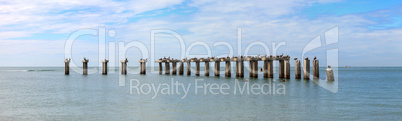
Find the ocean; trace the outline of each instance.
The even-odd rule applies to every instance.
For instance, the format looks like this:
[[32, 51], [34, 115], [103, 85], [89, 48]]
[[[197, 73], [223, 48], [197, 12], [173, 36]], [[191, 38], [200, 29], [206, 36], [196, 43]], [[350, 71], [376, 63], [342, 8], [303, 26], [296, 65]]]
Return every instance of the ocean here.
[[245, 78], [236, 78], [232, 68], [232, 77], [224, 77], [224, 68], [221, 68], [221, 77], [215, 77], [211, 66], [210, 76], [206, 77], [203, 73], [196, 77], [193, 70], [192, 76], [182, 75], [168, 75], [151, 72], [151, 68], [147, 68], [147, 75], [140, 75], [138, 70], [134, 67], [125, 75], [120, 75], [118, 68], [109, 68], [109, 75], [103, 75], [99, 72], [82, 75], [82, 71], [76, 71], [70, 70], [70, 75], [64, 75], [64, 67], [0, 67], [0, 120], [402, 120], [402, 67], [369, 67], [335, 68], [337, 81], [333, 82], [325, 81], [325, 68], [320, 68], [320, 80], [309, 79], [311, 80], [294, 79], [294, 70], [291, 71], [291, 79], [278, 79], [278, 71], [276, 67], [273, 79], [264, 79], [261, 71], [258, 78], [249, 78], [247, 69], [245, 69]]

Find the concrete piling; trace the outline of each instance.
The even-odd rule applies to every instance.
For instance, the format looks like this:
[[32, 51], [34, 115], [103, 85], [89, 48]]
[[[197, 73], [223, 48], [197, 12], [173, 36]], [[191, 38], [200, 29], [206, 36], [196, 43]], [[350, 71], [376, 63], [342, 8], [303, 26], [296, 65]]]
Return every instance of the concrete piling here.
[[253, 76], [254, 78], [258, 78], [258, 61], [254, 61], [253, 64]]
[[179, 66], [179, 75], [183, 75], [184, 73], [184, 65], [183, 61], [180, 61]]
[[241, 59], [239, 62], [239, 77], [244, 77], [244, 61]]
[[215, 70], [214, 68], [215, 74], [215, 76], [220, 76], [220, 61], [215, 61], [215, 68], [214, 66]]
[[311, 79], [309, 78], [310, 74], [310, 60], [307, 58], [309, 57], [305, 58], [304, 62], [303, 63], [303, 78], [306, 79]]
[[169, 61], [166, 61], [165, 64], [165, 74], [168, 75], [170, 74], [170, 65]]
[[82, 59], [83, 67], [83, 75], [87, 75], [88, 73], [88, 65], [89, 59], [86, 59], [85, 56], [83, 61]]
[[327, 80], [328, 81], [335, 81], [333, 71], [331, 68], [330, 64], [326, 70]]
[[268, 60], [264, 60], [263, 63], [264, 61], [263, 66], [263, 76], [264, 78], [268, 78]]
[[226, 67], [225, 65], [225, 76], [227, 77], [231, 77], [231, 65], [230, 58], [226, 60], [225, 63]]
[[187, 75], [191, 75], [191, 64], [189, 60], [187, 62]]
[[121, 72], [122, 75], [126, 75], [127, 73], [127, 65], [128, 59], [127, 58], [124, 60], [119, 61], [121, 62], [121, 69], [122, 67]]
[[162, 68], [162, 62], [159, 62], [159, 74], [162, 74], [163, 69]]
[[253, 57], [249, 56], [245, 59], [248, 61], [249, 61], [250, 67], [249, 65], [250, 69], [250, 75], [248, 75], [252, 78], [258, 78], [258, 61], [262, 60], [266, 60], [266, 57], [260, 58], [260, 56]]
[[290, 79], [290, 66], [289, 59], [285, 59], [284, 62], [284, 78], [286, 79]]
[[313, 78], [319, 78], [319, 60], [315, 60], [314, 58], [313, 63]]
[[176, 75], [177, 73], [177, 61], [173, 60], [172, 63], [172, 75]]
[[210, 58], [205, 58], [207, 59], [201, 59], [199, 60], [205, 63], [205, 76], [209, 76], [211, 74], [209, 72], [210, 68], [209, 64]]
[[67, 57], [64, 62], [65, 62], [65, 75], [69, 75], [69, 64], [71, 60], [71, 58], [67, 59]]
[[101, 60], [102, 64], [102, 73], [103, 75], [107, 75], [107, 65], [109, 61], [110, 60], [103, 59], [105, 60]]
[[239, 62], [237, 60], [235, 63], [235, 69], [236, 77], [239, 77]]
[[250, 67], [250, 77], [257, 78], [258, 78], [258, 61], [252, 60], [249, 61]]
[[142, 59], [138, 62], [140, 62], [140, 74], [146, 74], [146, 65], [147, 59], [143, 60], [145, 59]]
[[205, 62], [205, 76], [209, 76], [210, 75], [209, 70], [210, 72], [209, 62]]
[[254, 76], [253, 73], [254, 69], [253, 68], [254, 66], [253, 65], [254, 61], [249, 61], [249, 77], [253, 77]]
[[284, 60], [279, 60], [279, 78], [284, 78]]
[[195, 74], [196, 76], [200, 76], [200, 61], [196, 60], [195, 63], [196, 63], [196, 67], [195, 72], [196, 70]]
[[295, 58], [295, 79], [301, 79], [301, 71], [300, 64], [300, 60], [296, 60]]
[[264, 62], [268, 62], [266, 63], [267, 67], [266, 65], [267, 69], [267, 78], [273, 78], [273, 60], [269, 60]]

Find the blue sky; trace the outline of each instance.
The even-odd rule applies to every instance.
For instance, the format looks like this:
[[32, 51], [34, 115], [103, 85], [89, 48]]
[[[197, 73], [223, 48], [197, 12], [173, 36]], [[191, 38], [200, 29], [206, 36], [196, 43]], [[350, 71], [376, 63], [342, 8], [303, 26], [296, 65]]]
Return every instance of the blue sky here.
[[[338, 61], [340, 66], [402, 66], [402, 57], [396, 55], [402, 54], [402, 43], [401, 39], [402, 31], [402, 2], [395, 0], [384, 1], [376, 0], [371, 1], [361, 0], [326, 0], [250, 1], [246, 0], [216, 1], [209, 0], [203, 1], [196, 1], [172, 0], [168, 1], [148, 0], [123, 1], [103, 0], [66, 0], [32, 1], [14, 0], [16, 1], [0, 1], [0, 58], [0, 66], [63, 66], [63, 60], [66, 55], [64, 50], [66, 41], [72, 33], [84, 29], [90, 29], [97, 30], [104, 27], [107, 33], [111, 30], [116, 33], [114, 37], [106, 36], [107, 47], [113, 46], [115, 51], [106, 50], [106, 58], [115, 60], [113, 65], [117, 65], [120, 58], [118, 42], [122, 42], [126, 44], [133, 41], [141, 43], [148, 49], [149, 56], [142, 55], [138, 48], [129, 48], [124, 55], [131, 60], [136, 60], [142, 58], [150, 58], [151, 30], [167, 30], [175, 32], [183, 38], [186, 48], [193, 44], [205, 43], [210, 51], [206, 50], [203, 46], [195, 46], [191, 49], [185, 48], [188, 57], [225, 56], [238, 55], [237, 33], [240, 27], [242, 32], [241, 55], [251, 55], [266, 54], [263, 46], [252, 46], [246, 54], [247, 46], [257, 43], [263, 43], [267, 45], [270, 54], [287, 54], [293, 57], [301, 58], [303, 49], [309, 42], [318, 36], [325, 41], [325, 32], [333, 28], [338, 27], [339, 40], [337, 44], [327, 47], [322, 47], [307, 53], [307, 57], [317, 56], [322, 61], [321, 66], [326, 66], [326, 50], [337, 47], [339, 51]], [[84, 35], [77, 38], [72, 47], [71, 54], [73, 61], [79, 65], [83, 57], [90, 58], [90, 65], [94, 66], [98, 65], [99, 55], [97, 36]], [[155, 58], [170, 56], [174, 58], [180, 58], [180, 45], [177, 39], [169, 35], [157, 34], [155, 38]], [[287, 44], [274, 51], [273, 43], [277, 44], [283, 42]], [[225, 46], [218, 43], [226, 43], [233, 46], [233, 53]], [[136, 61], [128, 65], [137, 66]], [[108, 44], [115, 42], [115, 46]]]

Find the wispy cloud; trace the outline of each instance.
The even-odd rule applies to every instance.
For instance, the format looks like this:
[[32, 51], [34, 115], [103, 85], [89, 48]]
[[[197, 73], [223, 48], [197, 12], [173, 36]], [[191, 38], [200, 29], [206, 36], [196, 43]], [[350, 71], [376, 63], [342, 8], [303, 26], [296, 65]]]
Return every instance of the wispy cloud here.
[[[320, 11], [327, 6], [336, 5], [335, 9], [342, 5], [346, 5], [351, 1], [329, 0], [315, 0], [311, 1], [299, 0], [279, 1], [275, 0], [269, 1], [264, 0], [260, 1], [237, 0], [231, 1], [214, 1], [210, 0], [196, 1], [190, 1], [174, 0], [170, 1], [142, 0], [131, 1], [93, 0], [84, 1], [80, 0], [24, 1], [14, 0], [16, 1], [0, 1], [0, 39], [0, 47], [9, 53], [0, 53], [3, 57], [9, 54], [34, 53], [46, 53], [55, 56], [62, 58], [64, 40], [58, 38], [53, 41], [38, 39], [38, 33], [44, 36], [55, 34], [69, 34], [79, 29], [88, 28], [95, 29], [100, 26], [104, 26], [108, 29], [114, 29], [117, 33], [116, 38], [107, 38], [111, 40], [126, 41], [138, 40], [149, 46], [150, 30], [157, 29], [168, 29], [178, 32], [185, 40], [187, 46], [193, 42], [200, 41], [204, 42], [211, 46], [213, 53], [220, 54], [224, 53], [221, 48], [212, 46], [214, 42], [229, 42], [236, 48], [237, 28], [242, 27], [243, 51], [250, 42], [261, 41], [269, 45], [273, 42], [287, 41], [287, 46], [280, 49], [280, 53], [289, 53], [293, 56], [299, 56], [303, 47], [309, 41], [322, 34], [327, 30], [335, 26], [339, 26], [340, 50], [340, 58], [345, 65], [368, 65], [372, 63], [356, 63], [360, 60], [357, 56], [369, 56], [373, 54], [385, 54], [376, 57], [383, 57], [390, 53], [402, 53], [402, 49], [398, 49], [402, 25], [398, 23], [398, 18], [402, 13], [398, 3], [382, 5], [378, 8], [360, 10], [346, 7], [348, 12], [333, 10], [329, 12], [312, 12], [311, 10]], [[156, 37], [158, 50], [170, 50], [157, 53], [157, 57], [178, 51], [171, 46], [177, 46], [175, 38], [163, 36]], [[96, 47], [96, 43], [84, 43], [77, 44], [76, 49], [88, 51]], [[263, 54], [260, 47], [256, 47], [252, 54]], [[191, 53], [206, 53], [195, 48]], [[372, 3], [358, 3], [362, 6], [367, 5], [373, 7]], [[80, 57], [85, 55], [77, 52]], [[176, 59], [179, 55], [172, 54]], [[95, 54], [96, 51], [85, 54]], [[399, 65], [396, 61], [392, 64]], [[350, 61], [349, 57], [356, 61]]]

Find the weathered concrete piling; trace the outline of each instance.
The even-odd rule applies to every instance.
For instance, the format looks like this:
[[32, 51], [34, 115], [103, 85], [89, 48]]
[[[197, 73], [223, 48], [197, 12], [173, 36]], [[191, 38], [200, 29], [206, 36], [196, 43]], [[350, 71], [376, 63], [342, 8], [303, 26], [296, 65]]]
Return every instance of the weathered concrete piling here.
[[147, 59], [145, 59], [145, 60], [141, 58], [139, 61], [140, 65], [140, 74], [146, 74], [146, 65]]
[[190, 61], [195, 62], [196, 66], [195, 64], [196, 67], [195, 68], [195, 74], [196, 76], [200, 76], [200, 61], [196, 58], [194, 58]]
[[159, 62], [159, 74], [162, 74], [163, 69], [162, 68], [162, 62]]
[[319, 78], [319, 60], [316, 60], [316, 57], [314, 57], [313, 64], [313, 78]]
[[191, 75], [191, 62], [190, 64], [191, 61], [190, 60], [186, 60], [187, 64], [187, 75]]
[[273, 56], [271, 55], [272, 56], [267, 57], [269, 56], [264, 56], [260, 59], [263, 61], [264, 61], [263, 68], [263, 77], [266, 78], [273, 78]]
[[284, 78], [284, 60], [279, 60], [279, 78]]
[[184, 73], [184, 64], [183, 60], [181, 60], [179, 66], [179, 75], [183, 75]]
[[65, 75], [69, 75], [69, 64], [71, 60], [71, 58], [67, 59], [67, 57], [64, 62], [65, 62]]
[[326, 70], [327, 81], [335, 81], [333, 71], [331, 68], [330, 64]]
[[105, 59], [100, 61], [102, 62], [102, 73], [103, 75], [107, 75], [107, 63], [110, 61]]
[[168, 75], [170, 74], [170, 59], [169, 59], [165, 61], [165, 74]]
[[127, 65], [128, 59], [127, 58], [124, 60], [119, 61], [121, 62], [121, 73], [122, 75], [126, 75], [127, 73]]
[[253, 64], [253, 77], [258, 78], [258, 61], [254, 61]]
[[286, 79], [290, 79], [290, 65], [289, 60], [287, 57], [284, 61], [284, 78]]
[[225, 76], [227, 77], [231, 77], [231, 61], [230, 57], [227, 57], [225, 60], [225, 66], [226, 64], [225, 69]]
[[309, 61], [308, 57], [304, 59], [303, 66], [303, 78], [306, 79], [311, 79], [309, 78], [310, 74], [310, 59]]
[[251, 63], [251, 71], [252, 72], [250, 77], [258, 78], [258, 61], [254, 60], [249, 62]]
[[199, 58], [201, 59], [198, 61], [203, 62], [205, 63], [205, 76], [209, 76], [210, 75], [209, 70], [210, 70], [209, 65], [210, 58], [208, 57], [209, 58], [204, 59], [206, 58]]
[[87, 75], [88, 73], [88, 65], [89, 59], [86, 59], [85, 56], [83, 61], [82, 59], [83, 67], [83, 75]]
[[180, 60], [176, 60], [174, 59], [170, 62], [172, 62], [172, 75], [176, 75], [177, 73], [177, 62]]
[[214, 69], [215, 73], [215, 76], [220, 76], [220, 63], [219, 59], [216, 59], [215, 61], [215, 65]]
[[238, 77], [239, 77], [239, 62], [237, 61], [235, 61], [235, 76]]
[[297, 58], [293, 59], [295, 60], [295, 79], [301, 79], [301, 73], [300, 62], [301, 61], [297, 60]]
[[250, 73], [250, 77], [257, 78], [258, 78], [258, 62], [260, 59], [260, 57], [259, 56], [255, 57], [248, 56], [246, 59], [248, 62], [249, 60], [249, 65], [250, 69], [249, 67]]
[[236, 77], [244, 77], [244, 60], [243, 56], [239, 56], [237, 57], [233, 57], [233, 61], [236, 61]]

